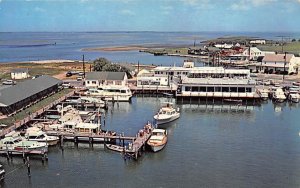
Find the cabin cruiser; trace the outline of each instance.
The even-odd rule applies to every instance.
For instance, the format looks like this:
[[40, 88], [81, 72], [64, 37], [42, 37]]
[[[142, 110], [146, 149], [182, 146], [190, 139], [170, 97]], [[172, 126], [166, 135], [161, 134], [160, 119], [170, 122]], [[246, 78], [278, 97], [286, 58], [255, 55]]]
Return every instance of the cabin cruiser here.
[[174, 109], [172, 103], [164, 103], [162, 107], [160, 109], [156, 115], [154, 115], [154, 119], [156, 120], [156, 124], [158, 125], [168, 123], [175, 120], [179, 118], [180, 116], [179, 107], [178, 109]]
[[151, 136], [147, 142], [147, 144], [151, 147], [152, 151], [156, 152], [162, 150], [165, 146], [167, 142], [167, 131], [163, 129], [154, 129], [152, 132]]
[[268, 100], [269, 96], [269, 90], [267, 89], [258, 89], [257, 91], [261, 99], [265, 101]]
[[285, 101], [286, 99], [286, 97], [284, 91], [283, 92], [282, 88], [277, 88], [275, 92], [273, 94], [273, 100], [276, 102], [281, 103]]
[[68, 102], [78, 104], [84, 104], [90, 106], [97, 105], [99, 107], [104, 108], [106, 106], [106, 102], [99, 98], [94, 97], [82, 96], [76, 99], [70, 99], [66, 101]]
[[13, 152], [16, 151], [20, 151], [27, 150], [25, 151], [32, 150], [42, 150], [45, 152], [49, 151], [48, 150], [48, 145], [45, 143], [43, 143], [35, 141], [29, 141], [21, 137], [20, 135], [21, 134], [14, 131], [12, 131], [12, 132], [6, 135], [5, 136], [0, 142], [0, 148], [1, 150], [5, 150], [12, 151], [12, 154], [22, 154], [19, 152]]
[[288, 100], [295, 103], [299, 103], [300, 98], [299, 91], [297, 90], [290, 90], [288, 96]]
[[103, 98], [108, 101], [112, 101], [127, 102], [131, 100], [132, 94], [131, 90], [126, 86], [110, 85], [106, 85], [108, 86], [103, 86], [96, 88], [91, 88], [87, 90], [89, 91], [84, 92], [85, 95], [90, 96], [98, 97]]
[[31, 127], [26, 130], [25, 137], [27, 140], [32, 141], [42, 142], [46, 143], [51, 146], [52, 145], [56, 145], [58, 143], [59, 139], [59, 137], [55, 136], [48, 136], [45, 132], [40, 129], [36, 127]]

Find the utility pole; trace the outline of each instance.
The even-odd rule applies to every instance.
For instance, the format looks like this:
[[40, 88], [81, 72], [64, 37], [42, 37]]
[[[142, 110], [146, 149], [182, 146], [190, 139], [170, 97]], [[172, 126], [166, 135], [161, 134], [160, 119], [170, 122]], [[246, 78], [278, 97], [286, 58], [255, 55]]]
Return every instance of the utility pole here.
[[285, 78], [285, 74], [286, 60], [287, 52], [283, 53], [285, 54], [284, 57], [284, 65], [283, 78], [283, 83]]
[[84, 54], [82, 56], [83, 60], [82, 58], [83, 64], [83, 78], [85, 78], [85, 67]]

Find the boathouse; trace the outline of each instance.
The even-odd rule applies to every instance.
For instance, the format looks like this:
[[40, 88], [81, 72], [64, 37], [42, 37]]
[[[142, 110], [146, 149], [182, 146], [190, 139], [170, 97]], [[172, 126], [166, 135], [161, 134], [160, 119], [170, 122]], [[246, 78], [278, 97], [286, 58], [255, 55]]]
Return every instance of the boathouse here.
[[30, 77], [28, 68], [15, 68], [17, 69], [12, 69], [11, 72], [11, 79], [25, 79]]
[[99, 86], [108, 85], [117, 85], [126, 86], [128, 82], [128, 78], [126, 74], [126, 72], [88, 72], [87, 74], [86, 72], [85, 85], [86, 87], [90, 88], [94, 88]]
[[50, 76], [45, 75], [39, 77], [35, 79], [32, 79], [21, 82], [16, 85], [2, 89], [0, 91], [0, 114], [7, 115], [12, 114], [46, 97], [50, 94], [58, 91], [59, 87], [62, 83], [62, 81], [57, 79]]

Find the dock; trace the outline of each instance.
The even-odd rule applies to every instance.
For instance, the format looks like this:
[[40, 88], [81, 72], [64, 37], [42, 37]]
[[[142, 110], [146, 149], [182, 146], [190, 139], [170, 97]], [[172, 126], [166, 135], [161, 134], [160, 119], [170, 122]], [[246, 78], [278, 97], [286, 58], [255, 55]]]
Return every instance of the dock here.
[[128, 158], [132, 158], [136, 160], [141, 156], [143, 150], [144, 152], [146, 145], [146, 144], [152, 133], [152, 130], [155, 128], [149, 123], [145, 125], [143, 129], [139, 130], [138, 134], [132, 142], [133, 143], [129, 143], [128, 146], [121, 146], [110, 144], [106, 144], [106, 148], [107, 148], [113, 151], [120, 152], [123, 154], [124, 159]]
[[67, 99], [69, 97], [74, 95], [74, 91], [72, 91], [67, 94], [61, 97], [47, 105], [40, 109], [30, 114], [28, 114], [28, 116], [18, 121], [16, 121], [10, 126], [4, 129], [0, 132], [0, 137], [2, 137], [12, 131], [28, 123], [34, 119], [35, 119], [40, 116], [46, 111], [51, 109], [52, 108], [56, 105]]
[[169, 86], [163, 87], [159, 87], [151, 86], [153, 87], [145, 86], [138, 86], [140, 87], [134, 86], [130, 86], [130, 88], [131, 92], [135, 95], [143, 95], [160, 96], [166, 93], [171, 94], [172, 94], [174, 97], [177, 89], [176, 87], [167, 87]]

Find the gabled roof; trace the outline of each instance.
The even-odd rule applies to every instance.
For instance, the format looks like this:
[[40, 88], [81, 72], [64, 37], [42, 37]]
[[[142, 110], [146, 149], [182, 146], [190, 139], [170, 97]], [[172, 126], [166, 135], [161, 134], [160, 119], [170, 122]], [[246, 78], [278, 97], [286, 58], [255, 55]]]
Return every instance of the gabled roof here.
[[24, 72], [28, 73], [28, 68], [15, 68], [17, 69], [13, 69], [12, 68], [11, 73], [20, 73]]
[[262, 61], [265, 62], [290, 62], [291, 58], [295, 55], [291, 54], [286, 54], [286, 60], [285, 58], [285, 54], [265, 54], [265, 55]]
[[8, 106], [18, 102], [38, 93], [55, 85], [63, 83], [62, 82], [62, 81], [58, 79], [54, 78], [50, 76], [44, 75], [34, 79], [27, 80], [23, 82], [21, 82], [16, 85], [2, 89], [0, 91], [0, 106]]
[[123, 80], [124, 78], [126, 73], [124, 72], [89, 72], [87, 73], [86, 74], [86, 80]]

